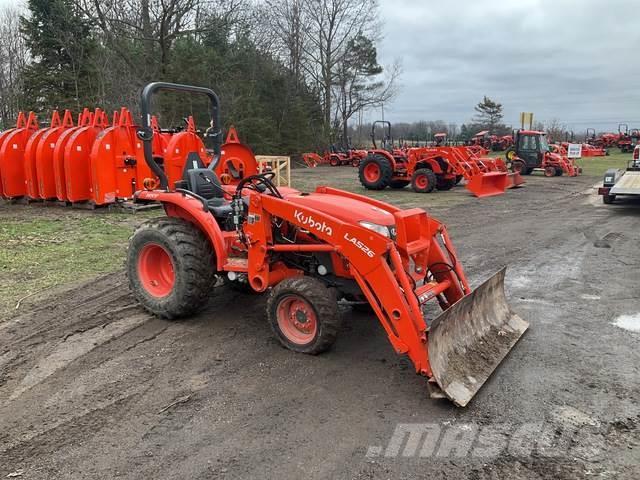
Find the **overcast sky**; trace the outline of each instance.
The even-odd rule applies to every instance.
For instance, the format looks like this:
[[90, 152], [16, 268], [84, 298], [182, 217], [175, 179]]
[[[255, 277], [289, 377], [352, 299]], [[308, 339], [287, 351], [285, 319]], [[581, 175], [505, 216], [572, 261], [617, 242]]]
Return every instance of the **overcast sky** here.
[[640, 56], [640, 0], [380, 0], [385, 35], [378, 48], [382, 64], [391, 64], [394, 58], [400, 58], [403, 66], [401, 91], [394, 102], [385, 108], [386, 117], [392, 121], [433, 120], [439, 119], [460, 124], [473, 117], [473, 106], [486, 95], [503, 103], [506, 123], [517, 125], [520, 111], [531, 111], [542, 121], [557, 118], [571, 126], [577, 133], [588, 127], [616, 130], [621, 121], [640, 128]]
[[[383, 37], [378, 47], [381, 64], [390, 64], [400, 58], [403, 69], [400, 92], [393, 103], [385, 106], [385, 117], [393, 121], [436, 120], [460, 124], [472, 118], [474, 105], [486, 95], [503, 103], [506, 123], [517, 125], [520, 111], [533, 111], [538, 120], [547, 121], [556, 117], [578, 133], [589, 127], [616, 131], [619, 122], [640, 128], [640, 67], [640, 0], [379, 0], [384, 28]], [[0, 0], [0, 5], [20, 5], [24, 0]], [[367, 116], [378, 118], [378, 112]]]

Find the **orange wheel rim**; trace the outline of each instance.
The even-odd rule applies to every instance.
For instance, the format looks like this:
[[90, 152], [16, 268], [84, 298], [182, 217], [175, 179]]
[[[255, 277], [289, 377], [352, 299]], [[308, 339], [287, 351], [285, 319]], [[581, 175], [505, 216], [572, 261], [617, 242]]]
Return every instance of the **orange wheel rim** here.
[[307, 301], [300, 297], [295, 295], [289, 295], [280, 300], [277, 309], [277, 320], [280, 330], [287, 339], [292, 343], [299, 345], [304, 345], [309, 343], [315, 338], [318, 327], [317, 317], [312, 307]]
[[161, 298], [168, 296], [173, 289], [175, 282], [175, 272], [173, 262], [169, 253], [164, 247], [154, 243], [149, 243], [142, 248], [138, 260], [138, 275], [142, 286], [148, 294], [154, 297]]
[[379, 180], [380, 176], [380, 170], [379, 166], [375, 163], [370, 163], [365, 166], [364, 171], [364, 175], [365, 179], [369, 182], [375, 182]]

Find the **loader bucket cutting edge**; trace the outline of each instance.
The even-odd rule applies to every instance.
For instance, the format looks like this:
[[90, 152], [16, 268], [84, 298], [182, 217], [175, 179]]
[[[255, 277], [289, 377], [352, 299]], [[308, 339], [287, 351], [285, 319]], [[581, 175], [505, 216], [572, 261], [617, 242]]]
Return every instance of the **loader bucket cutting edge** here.
[[474, 175], [467, 183], [465, 187], [477, 197], [481, 198], [491, 196], [504, 194], [507, 188], [509, 180], [506, 172], [490, 172]]
[[504, 288], [505, 267], [486, 281], [482, 285], [449, 308], [433, 321], [429, 333], [429, 360], [434, 378], [441, 390], [432, 393], [432, 397], [442, 397], [442, 393], [460, 407], [465, 407], [517, 342], [530, 325], [513, 312], [507, 303]]

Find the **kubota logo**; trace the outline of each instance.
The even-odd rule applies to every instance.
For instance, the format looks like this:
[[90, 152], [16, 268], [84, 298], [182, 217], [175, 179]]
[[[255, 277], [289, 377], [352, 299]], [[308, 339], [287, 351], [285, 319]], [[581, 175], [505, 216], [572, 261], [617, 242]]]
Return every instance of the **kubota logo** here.
[[324, 222], [320, 222], [315, 220], [311, 215], [306, 215], [302, 212], [296, 210], [294, 214], [294, 218], [304, 226], [305, 226], [310, 230], [314, 230], [320, 233], [323, 233], [329, 236], [333, 236], [333, 229]]

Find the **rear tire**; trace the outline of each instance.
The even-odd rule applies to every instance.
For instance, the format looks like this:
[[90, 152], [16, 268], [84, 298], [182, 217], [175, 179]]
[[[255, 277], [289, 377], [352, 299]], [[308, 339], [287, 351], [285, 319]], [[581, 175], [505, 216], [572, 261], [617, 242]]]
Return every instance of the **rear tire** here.
[[603, 203], [606, 204], [611, 204], [615, 202], [616, 196], [614, 195], [603, 195]]
[[135, 298], [146, 310], [159, 317], [173, 319], [190, 316], [201, 310], [207, 303], [212, 293], [216, 278], [215, 271], [215, 257], [213, 249], [205, 236], [194, 224], [181, 219], [170, 217], [164, 217], [146, 222], [137, 229], [130, 240], [127, 258], [127, 275], [130, 288]]
[[555, 176], [561, 176], [563, 175], [563, 171], [561, 167], [556, 167]]
[[330, 160], [329, 162], [330, 166], [335, 167], [340, 166], [340, 161], [336, 156], [332, 155], [331, 157], [330, 155]]
[[390, 161], [381, 155], [374, 155], [366, 157], [360, 164], [359, 169], [359, 180], [364, 187], [370, 190], [381, 190], [390, 185], [393, 174], [393, 170]]
[[268, 320], [276, 337], [284, 347], [299, 353], [312, 354], [318, 354], [329, 349], [336, 339], [341, 323], [336, 292], [320, 281], [311, 277], [295, 277], [283, 280], [272, 289], [267, 305]]
[[437, 179], [436, 176], [432, 170], [424, 168], [415, 171], [412, 177], [412, 181], [411, 182], [413, 190], [418, 193], [429, 193], [433, 191], [437, 183]]
[[548, 166], [544, 168], [544, 176], [547, 177], [552, 177], [557, 176], [557, 174], [556, 167], [552, 166]]

